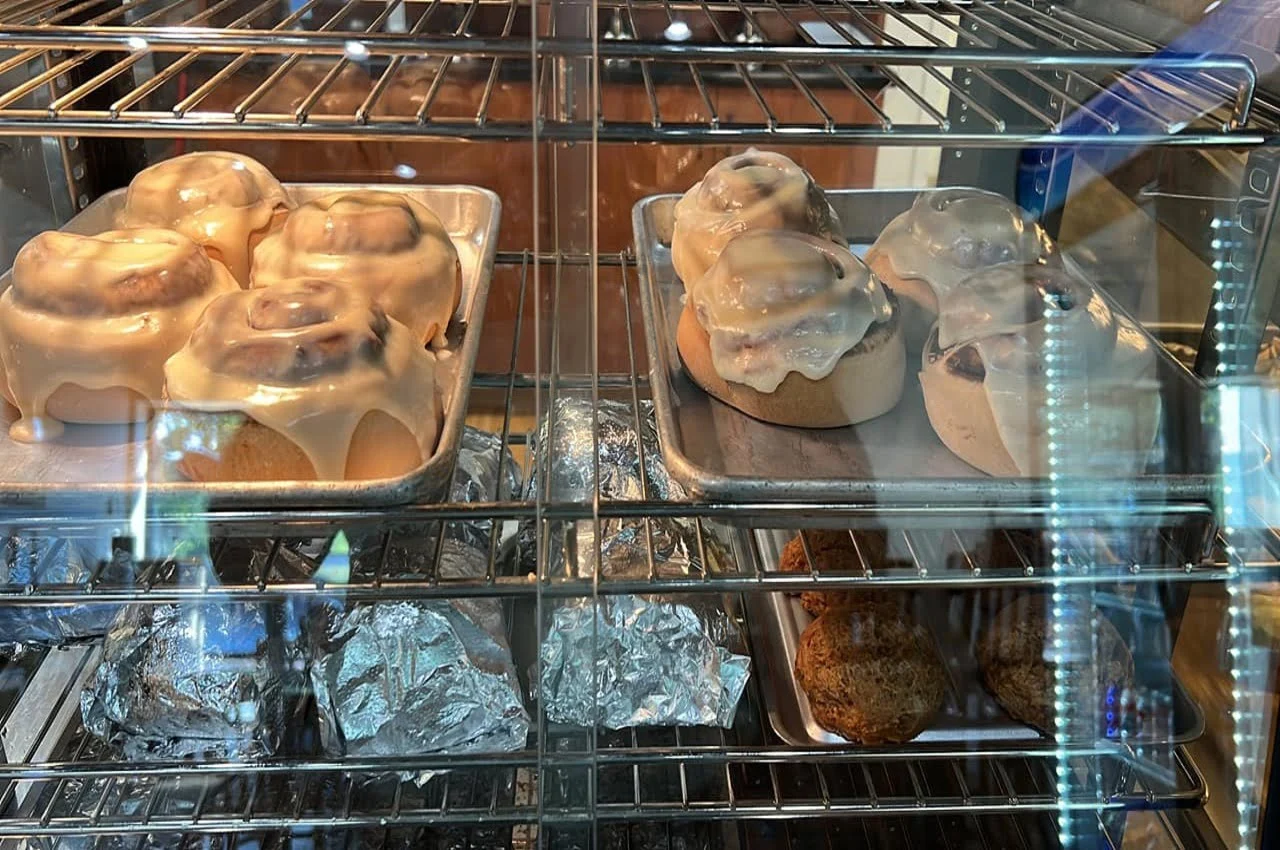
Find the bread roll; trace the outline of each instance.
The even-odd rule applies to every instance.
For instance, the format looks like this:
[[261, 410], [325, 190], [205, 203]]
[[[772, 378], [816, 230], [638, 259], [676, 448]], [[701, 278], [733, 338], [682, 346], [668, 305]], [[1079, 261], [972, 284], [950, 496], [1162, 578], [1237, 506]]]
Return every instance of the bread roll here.
[[[839, 529], [835, 530], [805, 530], [788, 542], [781, 553], [778, 570], [787, 573], [861, 572], [864, 568], [871, 570], [880, 569], [884, 562], [887, 542], [885, 532], [878, 530]], [[808, 591], [801, 594], [800, 600], [804, 610], [812, 616], [817, 617], [833, 609], [847, 606], [861, 596], [865, 597], [867, 590], [841, 590]]]
[[677, 202], [672, 240], [672, 263], [687, 290], [713, 266], [729, 241], [743, 233], [754, 230], [791, 230], [846, 245], [839, 220], [822, 190], [805, 171], [788, 158], [780, 154], [750, 149], [744, 153], [728, 157], [715, 165]]
[[920, 351], [931, 327], [938, 317], [939, 299], [979, 269], [1006, 262], [1044, 262], [1055, 265], [1061, 261], [1051, 240], [1030, 215], [1002, 196], [976, 189], [946, 188], [920, 193], [909, 210], [892, 220], [866, 254], [866, 263], [900, 298], [904, 337], [909, 351]]
[[942, 442], [957, 456], [990, 475], [1005, 477], [1043, 477], [1054, 467], [1059, 474], [1094, 474], [1106, 477], [1134, 475], [1146, 466], [1159, 424], [1160, 400], [1154, 347], [1147, 335], [1127, 318], [1113, 313], [1093, 287], [1057, 267], [1007, 264], [978, 272], [946, 296], [937, 326], [926, 342], [920, 379], [929, 420]]
[[0, 296], [0, 353], [8, 385], [7, 397], [20, 410], [21, 418], [9, 427], [12, 438], [26, 442], [57, 438], [64, 422], [104, 424], [147, 420], [162, 395], [164, 361], [185, 343], [201, 312], [216, 297], [239, 288], [225, 267], [206, 256], [194, 242], [177, 232], [158, 229], [111, 230], [92, 237], [52, 231], [39, 234], [22, 247], [15, 260], [10, 288]]
[[254, 252], [253, 287], [268, 286], [294, 278], [319, 278], [357, 288], [381, 307], [392, 318], [406, 325], [417, 339], [443, 347], [449, 321], [459, 306], [461, 294], [459, 259], [450, 237], [437, 217], [425, 206], [402, 193], [371, 190], [335, 193], [302, 205], [290, 214], [281, 230], [264, 240]]
[[440, 417], [434, 376], [435, 359], [404, 326], [392, 319], [357, 290], [325, 281], [298, 280], [226, 295], [209, 306], [186, 345], [164, 364], [168, 395], [176, 407], [156, 426], [158, 441], [180, 454], [179, 469], [193, 480], [329, 480], [383, 478], [404, 474], [420, 465], [435, 449]]
[[248, 285], [252, 252], [261, 239], [281, 224], [291, 205], [284, 189], [265, 167], [250, 157], [240, 154], [212, 151], [189, 154], [160, 162], [141, 171], [130, 183], [120, 221], [123, 227], [163, 227], [179, 231], [202, 247], [212, 258], [225, 264], [242, 287]]
[[873, 593], [854, 600], [846, 607], [829, 610], [815, 620], [803, 632], [795, 661], [795, 676], [807, 696], [813, 716], [822, 727], [858, 744], [903, 743], [925, 730], [942, 707], [946, 689], [946, 670], [927, 631], [909, 613], [903, 596]]
[[[1010, 716], [1046, 735], [1054, 734], [1057, 718], [1053, 706], [1057, 672], [1051, 649], [1046, 645], [1050, 626], [1046, 614], [1046, 601], [1043, 595], [1024, 594], [1015, 598], [1001, 609], [979, 637], [977, 655], [985, 685]], [[1120, 635], [1105, 616], [1095, 611], [1093, 635], [1086, 637], [1091, 655], [1084, 663], [1094, 663], [1099, 704], [1092, 709], [1100, 714], [1102, 702], [1110, 693], [1117, 695], [1132, 683], [1134, 674], [1133, 658]], [[1071, 711], [1089, 710], [1088, 706], [1072, 705]]]
[[729, 242], [713, 268], [691, 287], [677, 330], [677, 346], [687, 371], [708, 393], [752, 416], [773, 423], [805, 427], [838, 427], [876, 417], [891, 409], [900, 398], [906, 359], [891, 295], [848, 250], [816, 237], [785, 231], [751, 231]]

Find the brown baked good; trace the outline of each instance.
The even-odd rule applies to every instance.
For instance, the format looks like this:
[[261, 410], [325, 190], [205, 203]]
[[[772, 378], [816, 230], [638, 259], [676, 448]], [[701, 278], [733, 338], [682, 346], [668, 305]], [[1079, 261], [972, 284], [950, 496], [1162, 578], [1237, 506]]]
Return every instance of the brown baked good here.
[[262, 241], [254, 253], [253, 286], [267, 286], [294, 278], [326, 279], [359, 289], [392, 317], [407, 326], [419, 339], [439, 347], [445, 344], [445, 331], [461, 300], [460, 268], [457, 252], [444, 226], [430, 209], [401, 192], [362, 190], [331, 194], [303, 204], [291, 213], [280, 230]]
[[813, 621], [802, 634], [795, 662], [795, 676], [808, 698], [811, 711], [820, 725], [856, 744], [902, 743], [911, 739], [927, 728], [942, 706], [948, 677], [930, 634], [909, 614], [903, 596], [876, 593], [852, 601], [848, 607], [830, 610]]
[[125, 227], [161, 227], [177, 230], [198, 244], [214, 259], [224, 264], [242, 286], [248, 286], [250, 261], [254, 249], [265, 236], [280, 226], [292, 205], [283, 187], [261, 163], [245, 155], [220, 151], [190, 153], [159, 162], [138, 173], [130, 183], [119, 223]]
[[[1075, 463], [1055, 471], [1066, 474], [1131, 475], [1144, 468], [1158, 429], [1160, 406], [1154, 346], [1149, 337], [1128, 318], [1114, 312], [1092, 286], [1060, 268], [1039, 265], [1005, 264], [980, 271], [944, 299], [942, 312], [925, 345], [920, 380], [929, 421], [941, 441], [961, 459], [989, 475], [1004, 477], [1043, 477], [1068, 449]], [[1058, 418], [1056, 426], [1048, 415], [1051, 401]], [[1050, 361], [1053, 350], [1067, 352]]]
[[240, 288], [224, 266], [211, 260], [194, 242], [176, 231], [148, 228], [108, 231], [92, 236], [53, 231], [41, 233], [24, 245], [15, 259], [11, 285], [0, 297], [0, 353], [7, 379], [6, 398], [18, 408], [22, 417], [9, 428], [12, 438], [30, 443], [57, 437], [64, 422], [104, 424], [146, 421], [162, 396], [164, 361], [184, 344], [202, 311], [217, 296]]
[[1043, 229], [1016, 205], [998, 194], [970, 188], [944, 188], [920, 193], [908, 210], [889, 222], [865, 256], [868, 266], [900, 297], [904, 335], [909, 352], [920, 351], [939, 312], [939, 301], [975, 272], [1003, 262], [1046, 262], [1056, 265], [1061, 261], [1053, 244]]
[[756, 418], [773, 423], [805, 427], [839, 427], [870, 419], [889, 411], [900, 399], [905, 371], [905, 356], [892, 297], [857, 259], [845, 249], [816, 237], [787, 231], [750, 231], [731, 241], [720, 254], [715, 266], [690, 289], [677, 328], [677, 347], [688, 373], [706, 392]]
[[[1026, 594], [1015, 598], [1001, 609], [981, 634], [977, 647], [977, 657], [986, 687], [1010, 716], [1049, 736], [1053, 735], [1056, 717], [1053, 706], [1056, 666], [1046, 646], [1049, 629], [1046, 597], [1040, 594]], [[1095, 637], [1093, 649], [1099, 699], [1104, 699], [1110, 689], [1117, 693], [1132, 684], [1134, 673], [1133, 658], [1116, 628], [1099, 612], [1095, 612]], [[1088, 708], [1073, 704], [1073, 712]]]
[[[779, 563], [779, 571], [790, 573], [810, 573], [814, 568], [819, 572], [857, 571], [863, 568], [858, 555], [859, 550], [871, 570], [879, 567], [884, 560], [886, 539], [884, 531], [856, 529], [819, 530], [804, 530], [788, 542], [782, 551]], [[825, 590], [803, 592], [800, 597], [802, 606], [811, 616], [818, 617], [832, 609], [847, 605], [855, 599], [869, 592], [865, 590]], [[808, 555], [801, 541], [802, 534], [808, 545]]]
[[435, 360], [410, 332], [357, 290], [325, 281], [301, 280], [226, 295], [209, 305], [186, 345], [165, 364], [168, 395], [176, 408], [157, 429], [163, 444], [176, 447], [179, 469], [193, 480], [329, 480], [384, 478], [403, 474], [419, 466], [433, 451], [441, 421], [434, 375]]

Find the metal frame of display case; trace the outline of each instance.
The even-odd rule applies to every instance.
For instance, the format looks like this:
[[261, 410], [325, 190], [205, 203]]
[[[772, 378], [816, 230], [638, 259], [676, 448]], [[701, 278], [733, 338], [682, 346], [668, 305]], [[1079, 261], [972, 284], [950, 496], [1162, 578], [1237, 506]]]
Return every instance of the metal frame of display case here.
[[[305, 31], [297, 27], [321, 0], [308, 0], [286, 15], [275, 2], [148, 0], [126, 6], [99, 0], [17, 0], [0, 11], [0, 136], [47, 136], [74, 150], [87, 138], [439, 139], [701, 143], [936, 145], [944, 147], [944, 175], [1013, 179], [1021, 148], [1050, 150], [1049, 160], [1032, 162], [1032, 193], [1050, 200], [1070, 164], [1058, 155], [1067, 146], [1255, 149], [1264, 160], [1280, 137], [1280, 100], [1262, 90], [1248, 56], [1162, 54], [1157, 41], [1098, 23], [1069, 4], [1031, 0], [698, 0], [567, 0], [553, 16], [607, 23], [613, 33], [521, 34], [514, 23], [532, 7], [520, 0], [392, 0], [359, 29], [348, 24], [362, 0], [343, 3]], [[899, 823], [903, 831], [975, 825], [983, 846], [1036, 846], [1032, 824], [1067, 810], [1097, 820], [1096, 812], [1193, 808], [1204, 799], [1204, 779], [1179, 749], [1176, 788], [1073, 797], [1060, 795], [1052, 766], [1067, 757], [1126, 761], [1117, 744], [1063, 750], [1059, 745], [808, 749], [778, 744], [762, 721], [756, 682], [731, 730], [572, 731], [552, 727], [540, 711], [529, 750], [502, 756], [293, 760], [136, 766], [113, 763], [76, 724], [42, 728], [24, 762], [0, 766], [0, 809], [22, 797], [18, 815], [0, 818], [0, 836], [138, 835], [159, 832], [235, 834], [292, 827], [397, 829], [422, 824], [510, 830], [512, 848], [538, 841], [530, 830], [631, 829], [650, 821], [683, 821], [738, 821], [763, 831], [784, 820], [788, 843], [812, 821], [834, 848], [843, 823]], [[1279, 543], [1271, 532], [1242, 522], [1220, 535], [1218, 505], [1174, 503], [1133, 507], [1158, 529], [1150, 562], [1102, 557], [1089, 536], [1089, 504], [1065, 504], [1053, 517], [1061, 548], [1051, 569], [1025, 558], [1013, 568], [985, 566], [955, 533], [971, 522], [1042, 523], [1048, 506], [1010, 507], [1002, 516], [922, 505], [735, 503], [496, 498], [478, 503], [306, 511], [216, 510], [152, 503], [145, 521], [158, 532], [195, 523], [208, 529], [212, 562], [243, 579], [196, 587], [169, 582], [162, 561], [137, 557], [136, 581], [121, 586], [94, 575], [83, 585], [0, 585], [0, 606], [270, 599], [334, 592], [320, 580], [281, 577], [273, 561], [301, 540], [324, 537], [334, 528], [378, 533], [385, 552], [399, 535], [429, 534], [441, 522], [482, 518], [494, 521], [488, 571], [474, 579], [445, 579], [434, 565], [413, 580], [385, 576], [341, 588], [347, 600], [488, 597], [533, 601], [627, 593], [735, 594], [863, 587], [1087, 587], [1097, 584], [1223, 582], [1236, 589], [1280, 578]], [[649, 396], [634, 308], [639, 283], [633, 254], [537, 250], [537, 246], [497, 258], [520, 285], [506, 371], [476, 374], [471, 407], [502, 411], [501, 444], [523, 452], [530, 436], [514, 423], [565, 394], [639, 402]], [[649, 548], [647, 576], [570, 578], [551, 574], [543, 557], [532, 576], [504, 570], [500, 528], [511, 521], [548, 525], [613, 518], [694, 517], [701, 549], [705, 522], [891, 524], [911, 563], [839, 573], [765, 574], [754, 558], [734, 569], [682, 577], [660, 573]], [[604, 314], [624, 316], [629, 354], [626, 371], [561, 369], [555, 358], [562, 332], [562, 281], [585, 266], [591, 276], [590, 336]], [[94, 504], [49, 503], [5, 507], [2, 524], [11, 534], [127, 538], [132, 517]], [[411, 115], [379, 111], [380, 100], [406, 62], [425, 53], [441, 59], [421, 108]], [[330, 65], [292, 114], [261, 112], [255, 105], [305, 57]], [[362, 104], [350, 114], [318, 113], [324, 94], [350, 62], [367, 62], [375, 71]], [[49, 720], [60, 715], [98, 650], [90, 646], [47, 652], [68, 670], [65, 686], [42, 695]], [[759, 110], [758, 120], [723, 121], [708, 93], [709, 80], [739, 84]], [[604, 108], [621, 68], [645, 89], [646, 116], [611, 120]], [[874, 91], [887, 80], [922, 107], [929, 123], [898, 127], [877, 104]], [[501, 115], [491, 108], [498, 82], [513, 73], [536, 83], [527, 116]], [[408, 767], [450, 769], [447, 778], [422, 790], [392, 782], [383, 797], [362, 782]], [[264, 71], [263, 82], [228, 109], [203, 108], [220, 86], [250, 64]], [[442, 114], [435, 97], [453, 73], [481, 81], [468, 114]], [[1237, 324], [1258, 325], [1274, 292], [1257, 292], [1255, 270], [1272, 265], [1268, 254], [1238, 263], [1251, 307]], [[900, 69], [922, 66], [949, 91], [951, 107], [943, 114], [903, 80]], [[662, 110], [667, 89], [688, 85], [702, 94], [702, 117], [674, 120]], [[597, 80], [591, 121], [565, 99], [565, 68]], [[698, 43], [652, 40], [641, 30], [655, 16], [712, 34]], [[809, 121], [780, 122], [769, 98], [780, 84], [798, 93], [813, 109]], [[864, 104], [870, 123], [842, 123], [827, 102], [832, 90]], [[237, 778], [212, 798], [189, 788], [192, 776]], [[183, 70], [208, 68], [205, 81], [181, 95], [169, 86]], [[479, 10], [499, 11], [500, 33], [476, 35], [470, 28]], [[894, 44], [881, 21], [894, 20], [921, 37], [921, 44]], [[823, 24], [848, 43], [818, 43], [808, 23]], [[405, 32], [379, 31], [396, 11], [405, 13]], [[931, 555], [956, 543], [960, 560], [940, 562]], [[528, 334], [536, 339], [532, 368], [520, 356]], [[779, 837], [759, 831], [744, 843], [761, 847]], [[956, 44], [942, 42], [924, 23], [943, 25]], [[845, 24], [881, 39], [861, 45]], [[722, 15], [744, 23], [744, 32], [727, 30]], [[1257, 250], [1279, 251], [1263, 231]]]

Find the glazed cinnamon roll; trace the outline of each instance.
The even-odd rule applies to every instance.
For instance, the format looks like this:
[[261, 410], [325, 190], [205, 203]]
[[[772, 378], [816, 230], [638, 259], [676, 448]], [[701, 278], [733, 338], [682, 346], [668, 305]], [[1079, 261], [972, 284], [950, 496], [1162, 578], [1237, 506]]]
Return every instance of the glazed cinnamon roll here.
[[210, 260], [195, 243], [179, 233], [158, 229], [112, 230], [92, 237], [53, 231], [38, 234], [19, 251], [14, 264], [11, 287], [0, 296], [0, 353], [8, 385], [7, 397], [22, 415], [9, 429], [12, 437], [25, 443], [55, 438], [62, 432], [62, 422], [105, 424], [146, 420], [162, 394], [164, 361], [184, 344], [203, 309], [217, 296], [239, 288], [223, 266]]
[[1006, 477], [1039, 477], [1053, 469], [1062, 474], [1133, 475], [1146, 466], [1158, 427], [1160, 411], [1154, 346], [1146, 334], [1129, 319], [1113, 312], [1094, 287], [1059, 268], [1006, 263], [977, 273], [942, 299], [940, 317], [926, 343], [920, 377], [929, 420], [942, 442], [964, 461], [991, 475]]
[[450, 238], [438, 218], [425, 206], [403, 194], [373, 190], [336, 193], [302, 205], [289, 216], [281, 230], [264, 240], [254, 254], [253, 286], [266, 286], [293, 277], [318, 277], [355, 287], [377, 302], [389, 316], [403, 323], [420, 341], [443, 347], [448, 323], [459, 305], [461, 294], [458, 256]]
[[754, 417], [773, 423], [806, 427], [836, 427], [875, 418], [895, 406], [901, 394], [905, 369], [905, 355], [892, 296], [861, 262], [847, 250], [827, 240], [793, 231], [750, 231], [729, 242], [710, 271], [691, 287], [677, 329], [677, 347], [688, 372], [708, 393]]
[[967, 188], [946, 188], [920, 193], [910, 209], [892, 220], [866, 254], [867, 265], [901, 298], [904, 333], [909, 351], [919, 351], [938, 316], [939, 300], [977, 270], [1006, 262], [1060, 264], [1053, 242], [1025, 211], [998, 194]]
[[291, 206], [285, 190], [264, 166], [246, 155], [216, 151], [193, 153], [160, 162], [141, 171], [130, 183], [120, 221], [122, 227], [164, 227], [179, 231], [197, 243], [214, 259], [225, 264], [242, 287], [248, 285], [252, 252], [260, 240], [282, 223]]
[[174, 455], [179, 470], [192, 480], [332, 480], [394, 477], [419, 466], [434, 450], [439, 424], [433, 357], [407, 329], [356, 289], [320, 280], [303, 279], [226, 295], [210, 304], [186, 343], [164, 366], [167, 394], [174, 406], [156, 426], [158, 442]]
[[838, 218], [822, 190], [804, 169], [782, 154], [750, 149], [746, 152], [722, 160], [706, 172], [702, 180], [689, 189], [676, 205], [672, 247], [672, 264], [687, 290], [711, 268], [729, 241], [738, 235], [751, 230], [793, 230], [846, 246]]

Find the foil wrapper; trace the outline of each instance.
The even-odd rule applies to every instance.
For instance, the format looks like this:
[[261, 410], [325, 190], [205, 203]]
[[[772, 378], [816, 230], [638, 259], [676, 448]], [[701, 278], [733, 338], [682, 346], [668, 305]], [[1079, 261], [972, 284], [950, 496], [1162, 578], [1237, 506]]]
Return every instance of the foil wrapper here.
[[282, 606], [267, 604], [213, 603], [185, 605], [138, 605], [123, 609], [107, 636], [99, 669], [80, 699], [85, 729], [120, 749], [128, 759], [251, 758], [276, 753], [288, 713], [301, 695], [303, 662], [298, 647], [297, 625]]
[[321, 741], [331, 755], [395, 756], [500, 752], [523, 749], [530, 728], [508, 647], [451, 601], [431, 600], [359, 604], [337, 620], [331, 648], [319, 655], [311, 667], [311, 680], [321, 724]]
[[[731, 725], [751, 669], [739, 628], [717, 599], [703, 595], [609, 595], [570, 601], [554, 609], [540, 649], [541, 673], [538, 693], [552, 722], [620, 728], [645, 725]], [[651, 403], [643, 402], [637, 417], [629, 404], [602, 400], [593, 412], [590, 400], [559, 398], [540, 427], [535, 448], [537, 460], [527, 493], [532, 498], [544, 479], [554, 500], [589, 501], [596, 470], [592, 455], [598, 444], [599, 495], [609, 499], [685, 499], [685, 493], [662, 463]], [[652, 542], [652, 569], [658, 576], [692, 575], [728, 568], [731, 552], [724, 530], [706, 522], [701, 532], [693, 519], [658, 517], [602, 519], [597, 543], [594, 522], [551, 524], [548, 554], [550, 574], [591, 578], [597, 569], [610, 578], [642, 578], [649, 575]], [[536, 557], [532, 525], [521, 532], [522, 553]]]
[[[115, 557], [101, 566], [98, 559], [109, 547], [97, 547], [86, 541], [13, 536], [5, 539], [0, 562], [0, 583], [38, 588], [59, 585], [82, 587], [92, 580], [109, 584], [124, 584], [133, 573], [127, 557]], [[24, 600], [18, 604], [0, 606], [0, 646], [10, 653], [19, 651], [23, 645], [63, 645], [104, 636], [121, 605], [91, 602], [53, 605], [34, 605]]]

